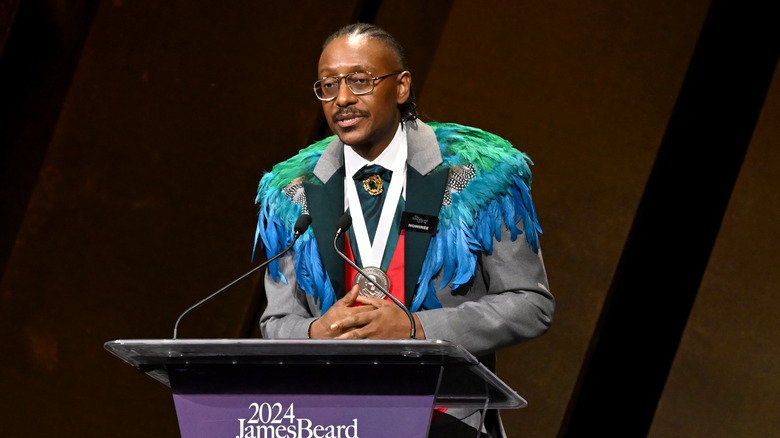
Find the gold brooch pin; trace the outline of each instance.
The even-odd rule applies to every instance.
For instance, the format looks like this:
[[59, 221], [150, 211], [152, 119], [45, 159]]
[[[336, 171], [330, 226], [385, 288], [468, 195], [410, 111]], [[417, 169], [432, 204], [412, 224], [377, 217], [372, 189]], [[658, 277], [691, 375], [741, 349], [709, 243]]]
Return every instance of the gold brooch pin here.
[[369, 194], [373, 196], [380, 195], [383, 191], [383, 181], [381, 177], [377, 174], [372, 175], [368, 176], [362, 180], [362, 184], [365, 191]]

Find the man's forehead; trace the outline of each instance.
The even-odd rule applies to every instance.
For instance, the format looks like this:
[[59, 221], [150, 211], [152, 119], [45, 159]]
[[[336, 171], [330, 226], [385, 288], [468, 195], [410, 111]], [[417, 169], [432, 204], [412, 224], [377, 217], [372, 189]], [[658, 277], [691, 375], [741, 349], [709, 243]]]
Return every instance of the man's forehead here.
[[321, 54], [318, 66], [318, 71], [321, 76], [343, 73], [361, 70], [367, 70], [377, 74], [382, 74], [377, 69], [383, 70], [392, 68], [394, 53], [385, 43], [378, 39], [360, 35], [348, 35], [336, 39], [326, 46]]

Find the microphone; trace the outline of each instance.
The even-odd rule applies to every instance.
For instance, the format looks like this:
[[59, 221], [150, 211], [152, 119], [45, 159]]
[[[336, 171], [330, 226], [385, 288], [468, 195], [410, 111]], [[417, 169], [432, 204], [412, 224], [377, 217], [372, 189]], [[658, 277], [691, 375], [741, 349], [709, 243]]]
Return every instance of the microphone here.
[[177, 332], [179, 324], [183, 317], [187, 314], [205, 303], [251, 274], [287, 253], [293, 246], [298, 239], [308, 228], [312, 221], [312, 217], [307, 214], [299, 216], [294, 226], [294, 234], [292, 243], [282, 251], [244, 274], [230, 283], [210, 295], [184, 311], [178, 318], [175, 324], [173, 332], [173, 339], [177, 339]]
[[416, 338], [416, 324], [413, 316], [409, 309], [374, 280], [370, 276], [366, 275], [365, 271], [359, 267], [344, 254], [339, 250], [336, 244], [339, 237], [351, 227], [352, 222], [351, 215], [344, 213], [337, 222], [337, 229], [333, 243], [333, 247], [337, 254], [356, 270], [373, 285], [383, 293], [387, 297], [391, 299], [399, 308], [405, 312], [411, 323], [410, 336], [411, 340]]

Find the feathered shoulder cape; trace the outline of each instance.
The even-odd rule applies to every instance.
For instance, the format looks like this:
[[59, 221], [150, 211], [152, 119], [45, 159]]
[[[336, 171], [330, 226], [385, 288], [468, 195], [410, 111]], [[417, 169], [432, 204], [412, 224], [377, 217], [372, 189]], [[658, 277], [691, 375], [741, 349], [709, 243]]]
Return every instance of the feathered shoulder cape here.
[[[441, 288], [450, 283], [453, 290], [469, 283], [475, 273], [478, 253], [492, 253], [494, 239], [500, 240], [502, 226], [510, 230], [513, 242], [521, 233], [532, 250], [538, 252], [538, 235], [541, 231], [530, 195], [531, 173], [529, 167], [530, 159], [502, 138], [478, 129], [455, 124], [427, 123], [434, 131], [440, 147], [444, 167], [450, 172], [439, 216], [439, 229], [431, 240], [417, 285], [415, 297], [409, 308], [413, 311], [440, 307], [433, 279], [441, 272]], [[255, 244], [260, 242], [269, 258], [291, 244], [293, 235], [292, 227], [300, 214], [309, 213], [302, 182], [315, 178], [312, 172], [324, 150], [334, 137], [328, 137], [302, 150], [295, 156], [277, 165], [260, 180], [256, 202], [260, 208]], [[295, 244], [294, 260], [296, 279], [300, 287], [320, 304], [323, 314], [335, 301], [335, 294], [322, 264], [313, 233], [310, 228]], [[267, 267], [273, 278], [287, 282], [279, 270], [277, 261]]]

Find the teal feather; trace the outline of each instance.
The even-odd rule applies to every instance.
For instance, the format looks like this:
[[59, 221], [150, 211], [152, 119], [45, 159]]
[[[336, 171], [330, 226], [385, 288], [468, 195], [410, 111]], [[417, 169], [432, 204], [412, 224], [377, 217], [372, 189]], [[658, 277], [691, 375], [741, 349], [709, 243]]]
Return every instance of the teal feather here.
[[[253, 258], [259, 242], [264, 249], [268, 259], [284, 249], [292, 242], [293, 236], [292, 227], [303, 212], [303, 206], [292, 202], [285, 194], [283, 190], [293, 180], [311, 175], [311, 171], [327, 145], [333, 137], [319, 141], [300, 151], [297, 155], [286, 161], [276, 165], [261, 178], [255, 201], [260, 207], [256, 232], [255, 247], [253, 251]], [[311, 253], [311, 245], [307, 244], [313, 240], [313, 232], [310, 227], [299, 239], [295, 248], [296, 254], [301, 254], [300, 249], [304, 249], [303, 253]], [[317, 272], [300, 272], [304, 277], [304, 282], [296, 278], [301, 286], [304, 290], [315, 291], [314, 283], [308, 283], [307, 280], [318, 281], [321, 276]], [[269, 263], [267, 269], [272, 278], [276, 281], [281, 278], [287, 284], [279, 270], [278, 261]], [[300, 263], [296, 263], [296, 277], [298, 276], [298, 267]], [[318, 256], [319, 265], [322, 272], [321, 263]], [[317, 269], [315, 264], [310, 270]]]
[[[435, 132], [442, 150], [444, 165], [452, 168], [472, 164], [477, 175], [459, 192], [452, 193], [452, 203], [441, 208], [438, 233], [432, 238], [423, 266], [411, 310], [440, 307], [433, 285], [437, 273], [442, 272], [441, 289], [448, 284], [454, 290], [473, 281], [478, 253], [492, 253], [494, 239], [500, 241], [502, 225], [508, 229], [512, 240], [524, 233], [528, 244], [534, 251], [538, 252], [538, 233], [541, 233], [529, 189], [531, 181], [530, 160], [526, 155], [518, 151], [507, 141], [497, 136], [478, 129], [454, 124], [429, 123]], [[522, 222], [525, 233], [517, 225]]]

